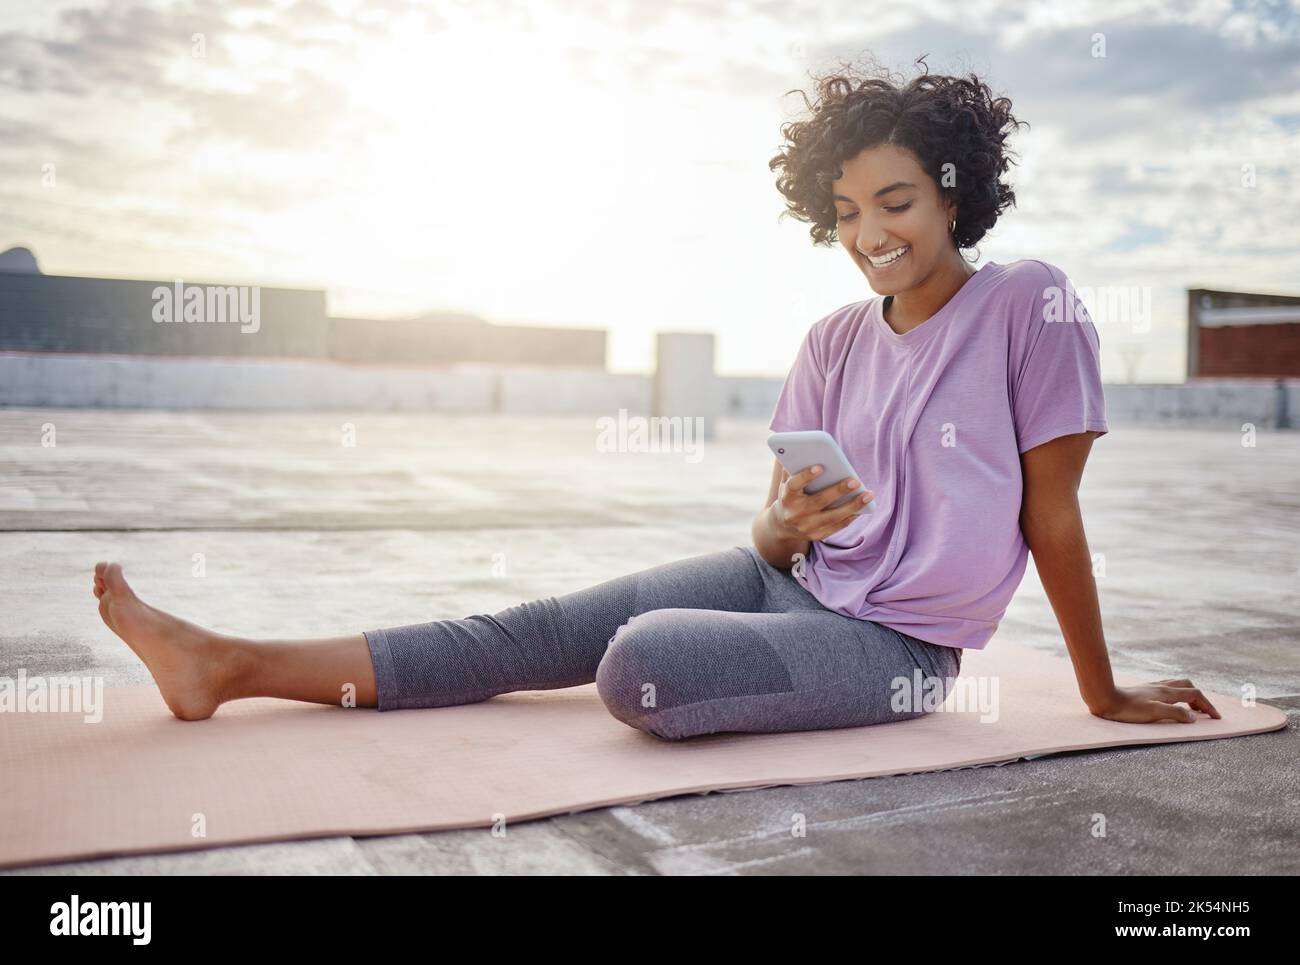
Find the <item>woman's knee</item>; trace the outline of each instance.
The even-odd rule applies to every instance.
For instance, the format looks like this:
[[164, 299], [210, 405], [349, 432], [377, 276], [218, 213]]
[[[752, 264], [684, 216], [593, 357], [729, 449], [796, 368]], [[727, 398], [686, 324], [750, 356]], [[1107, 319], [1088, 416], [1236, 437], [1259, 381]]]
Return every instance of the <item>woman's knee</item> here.
[[664, 608], [636, 615], [616, 630], [596, 671], [597, 689], [608, 711], [619, 720], [662, 739], [675, 740], [729, 729], [746, 729], [744, 717], [743, 698], [764, 698], [791, 693], [794, 688], [790, 673], [774, 646], [736, 615], [685, 608]]
[[674, 740], [686, 735], [668, 733], [657, 719], [661, 683], [670, 673], [669, 664], [674, 658], [671, 642], [670, 618], [669, 611], [650, 611], [633, 617], [616, 629], [597, 668], [595, 681], [598, 693], [607, 710], [618, 720], [661, 739]]

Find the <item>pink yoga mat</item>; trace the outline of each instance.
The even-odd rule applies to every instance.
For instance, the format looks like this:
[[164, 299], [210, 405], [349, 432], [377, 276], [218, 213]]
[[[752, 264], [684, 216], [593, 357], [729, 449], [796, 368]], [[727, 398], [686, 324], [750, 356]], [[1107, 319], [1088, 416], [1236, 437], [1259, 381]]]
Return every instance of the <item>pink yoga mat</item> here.
[[[226, 704], [209, 721], [185, 722], [172, 717], [154, 686], [105, 689], [102, 721], [88, 724], [79, 713], [0, 712], [0, 866], [336, 835], [369, 835], [480, 827], [688, 793], [825, 782], [993, 764], [1061, 751], [1224, 738], [1283, 729], [1286, 715], [1269, 705], [1244, 706], [1239, 698], [1210, 694], [1222, 720], [1201, 716], [1195, 723], [1123, 724], [1092, 717], [1078, 696], [1072, 666], [1062, 657], [995, 638], [987, 650], [965, 653], [960, 685], [941, 710], [922, 718], [868, 727], [780, 734], [719, 734], [666, 743], [609, 717], [592, 685], [555, 691], [520, 692], [458, 707], [383, 712], [257, 698]], [[1152, 679], [1116, 675], [1122, 685]]]

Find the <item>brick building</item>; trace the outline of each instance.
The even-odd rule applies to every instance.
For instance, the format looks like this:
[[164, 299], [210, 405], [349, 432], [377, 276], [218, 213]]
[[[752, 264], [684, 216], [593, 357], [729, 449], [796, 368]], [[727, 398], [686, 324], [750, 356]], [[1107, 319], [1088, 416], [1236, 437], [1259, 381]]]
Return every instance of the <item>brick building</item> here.
[[1188, 327], [1187, 376], [1189, 380], [1200, 377], [1300, 377], [1300, 296], [1221, 291], [1197, 288], [1188, 290]]

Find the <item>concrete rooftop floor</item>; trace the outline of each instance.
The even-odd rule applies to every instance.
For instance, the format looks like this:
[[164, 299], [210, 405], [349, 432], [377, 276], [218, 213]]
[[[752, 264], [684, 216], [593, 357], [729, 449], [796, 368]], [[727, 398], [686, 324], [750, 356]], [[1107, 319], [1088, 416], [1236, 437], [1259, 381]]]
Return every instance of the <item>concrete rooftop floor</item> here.
[[[0, 409], [0, 674], [100, 673], [108, 686], [152, 681], [143, 665], [100, 621], [90, 587], [95, 560], [118, 559], [144, 599], [213, 629], [247, 636], [309, 637], [489, 611], [684, 556], [747, 542], [750, 519], [765, 494], [771, 464], [761, 423], [727, 423], [695, 462], [683, 453], [599, 453], [594, 418], [508, 418], [384, 413], [254, 414]], [[1095, 445], [1081, 494], [1091, 549], [1106, 554], [1100, 592], [1112, 664], [1154, 679], [1183, 674], [1205, 689], [1234, 695], [1245, 682], [1292, 718], [1286, 730], [1241, 738], [1064, 754], [1006, 765], [815, 785], [696, 795], [554, 817], [512, 826], [509, 848], [483, 830], [302, 841], [58, 864], [6, 872], [101, 874], [417, 873], [738, 874], [1293, 874], [1300, 871], [1300, 776], [1296, 716], [1300, 711], [1300, 433], [1261, 431], [1254, 447], [1243, 447], [1238, 425], [1219, 429], [1113, 425]], [[998, 634], [1064, 655], [1058, 628], [1032, 564]], [[791, 839], [787, 821], [793, 808], [808, 815], [808, 836]], [[1088, 833], [1095, 812], [1107, 814], [1108, 838]], [[191, 576], [195, 553], [205, 554], [207, 577]], [[342, 445], [343, 423], [352, 423], [357, 445]]]

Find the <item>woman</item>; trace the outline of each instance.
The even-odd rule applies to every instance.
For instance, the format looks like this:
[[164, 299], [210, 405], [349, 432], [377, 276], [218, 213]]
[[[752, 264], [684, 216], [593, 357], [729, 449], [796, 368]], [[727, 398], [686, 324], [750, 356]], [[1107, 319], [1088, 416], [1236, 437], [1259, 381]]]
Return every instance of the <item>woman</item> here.
[[[978, 78], [931, 76], [926, 72], [900, 89], [887, 79], [835, 74], [820, 79], [811, 117], [782, 128], [788, 144], [771, 162], [790, 214], [810, 223], [817, 245], [836, 238], [879, 295], [838, 309], [813, 325], [783, 387], [770, 428], [827, 430], [874, 487], [836, 511], [826, 507], [862, 484], [852, 479], [813, 496], [803, 494], [818, 466], [790, 477], [775, 463], [766, 502], [752, 522], [753, 545], [689, 558], [498, 612], [320, 640], [253, 641], [216, 634], [145, 605], [131, 590], [117, 564], [97, 564], [93, 586], [104, 621], [145, 661], [173, 713], [185, 720], [205, 719], [227, 700], [262, 696], [383, 709], [461, 705], [510, 691], [563, 688], [593, 682], [612, 716], [659, 738], [676, 739], [717, 732], [776, 732], [859, 726], [923, 716], [949, 693], [964, 650], [986, 646], [1023, 574], [1030, 548], [1059, 621], [1086, 705], [1097, 716], [1125, 722], [1193, 721], [1197, 710], [1220, 716], [1188, 679], [1120, 689], [1112, 681], [1076, 491], [1093, 439], [1107, 431], [1095, 328], [1061, 270], [1037, 259], [973, 269], [960, 253], [982, 239], [1015, 195], [1000, 179], [1008, 165], [1005, 137], [1020, 123]], [[917, 670], [927, 677], [927, 700], [911, 702]], [[876, 512], [859, 512], [874, 495]]]

